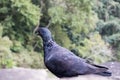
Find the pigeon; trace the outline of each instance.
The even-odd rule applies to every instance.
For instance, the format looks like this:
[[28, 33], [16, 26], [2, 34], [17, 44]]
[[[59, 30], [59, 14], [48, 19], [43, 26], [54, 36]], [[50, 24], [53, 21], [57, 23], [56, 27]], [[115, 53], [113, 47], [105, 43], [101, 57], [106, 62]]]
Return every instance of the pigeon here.
[[101, 75], [104, 76], [111, 76], [112, 73], [108, 71], [108, 68], [106, 67], [94, 64], [93, 64], [82, 58], [79, 58], [81, 57], [75, 55], [74, 53], [67, 49], [63, 47], [62, 47], [53, 40], [51, 33], [49, 29], [45, 27], [38, 27], [35, 31], [35, 33], [41, 37], [43, 41], [44, 58], [44, 60], [45, 65], [48, 69], [50, 71], [55, 75], [60, 78], [65, 77], [72, 77], [80, 75], [95, 74]]

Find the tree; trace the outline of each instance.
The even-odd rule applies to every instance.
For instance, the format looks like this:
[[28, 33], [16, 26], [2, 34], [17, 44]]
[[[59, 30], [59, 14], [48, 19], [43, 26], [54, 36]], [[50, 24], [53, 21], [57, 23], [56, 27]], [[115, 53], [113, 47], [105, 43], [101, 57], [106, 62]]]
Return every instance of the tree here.
[[[33, 45], [36, 41], [35, 42], [36, 38], [33, 37], [33, 31], [35, 27], [39, 22], [40, 16], [41, 15], [39, 6], [34, 5], [31, 1], [32, 0], [0, 0], [0, 68], [2, 67], [7, 68], [15, 66], [26, 66], [38, 68], [39, 67], [43, 67], [43, 63], [41, 62], [40, 61], [44, 60], [42, 59], [42, 55], [37, 53], [33, 51]], [[30, 50], [29, 48], [30, 46]]]
[[16, 40], [21, 42], [23, 44], [21, 45], [27, 46], [25, 45], [29, 44], [30, 39], [31, 41], [31, 36], [33, 32], [34, 26], [38, 24], [40, 17], [41, 13], [40, 15], [40, 9], [39, 7], [32, 4], [31, 1], [32, 0], [23, 1], [25, 0], [6, 0], [8, 1], [1, 0], [0, 3], [1, 7], [0, 10], [0, 14], [2, 17], [0, 19], [0, 23], [4, 26], [3, 29], [3, 36], [7, 36], [6, 35], [10, 37], [11, 40]]
[[120, 38], [119, 34], [120, 36], [120, 5], [119, 0], [99, 0], [94, 8], [95, 12], [97, 13], [100, 20], [101, 21], [98, 21], [96, 30], [98, 30], [101, 35], [103, 39], [104, 40], [110, 44], [111, 44], [112, 47], [112, 51], [117, 60], [118, 60], [120, 59], [119, 56], [120, 42], [119, 44]]

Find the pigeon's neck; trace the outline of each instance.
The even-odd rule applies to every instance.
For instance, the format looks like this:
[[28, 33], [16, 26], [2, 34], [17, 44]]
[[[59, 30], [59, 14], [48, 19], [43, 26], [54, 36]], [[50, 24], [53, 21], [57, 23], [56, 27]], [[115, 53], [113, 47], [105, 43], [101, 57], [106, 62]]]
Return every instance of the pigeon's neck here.
[[53, 40], [51, 39], [47, 40], [43, 40], [43, 45], [46, 46], [53, 43]]
[[42, 37], [43, 41], [43, 43], [46, 43], [52, 40], [52, 37], [50, 36], [44, 36], [46, 37]]
[[43, 46], [44, 50], [44, 62], [46, 57], [47, 58], [49, 55], [52, 55], [48, 53], [53, 49], [55, 42], [52, 40], [48, 40], [50, 41], [44, 42], [43, 43], [44, 48]]

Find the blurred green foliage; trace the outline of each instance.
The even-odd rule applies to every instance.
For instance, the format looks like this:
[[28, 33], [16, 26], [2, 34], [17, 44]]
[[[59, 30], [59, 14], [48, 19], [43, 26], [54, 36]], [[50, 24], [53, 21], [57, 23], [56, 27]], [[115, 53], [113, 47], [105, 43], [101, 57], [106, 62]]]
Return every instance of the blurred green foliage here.
[[13, 56], [11, 55], [10, 46], [12, 46], [12, 41], [8, 39], [10, 38], [6, 37], [8, 36], [2, 37], [3, 28], [0, 23], [0, 35], [1, 33], [0, 38], [0, 68], [10, 68], [14, 66], [15, 65], [13, 61]]
[[96, 2], [97, 4], [94, 8], [95, 12], [97, 13], [100, 20], [98, 21], [96, 30], [98, 30], [102, 37], [105, 41], [111, 44], [113, 54], [116, 55], [113, 57], [117, 57], [118, 60], [120, 60], [120, 58], [118, 58], [120, 53], [119, 51], [120, 47], [120, 1], [118, 0], [100, 0]]
[[[0, 0], [0, 19], [0, 56], [0, 67], [3, 68], [9, 68], [15, 66], [25, 66], [29, 67], [31, 66], [36, 68], [41, 67], [43, 67], [42, 59], [42, 55], [31, 51], [33, 51], [33, 50], [31, 47], [33, 47], [34, 43], [35, 44], [33, 35], [33, 31], [35, 27], [39, 22], [40, 17], [41, 13], [40, 12], [40, 8], [32, 3], [31, 0], [23, 1], [25, 0], [10, 0], [4, 1], [6, 0]], [[32, 46], [30, 47], [28, 46]]]
[[85, 46], [81, 46], [79, 49], [81, 54], [82, 53], [83, 56], [89, 60], [90, 59], [94, 61], [96, 62], [94, 63], [103, 63], [108, 61], [112, 59], [113, 59], [112, 51], [108, 48], [109, 46], [109, 44], [105, 43], [102, 39], [98, 32], [95, 32], [91, 34], [89, 38], [90, 39], [86, 39], [83, 41], [84, 45]]
[[[20, 41], [22, 45], [26, 47], [27, 44], [29, 44], [30, 39], [31, 41], [31, 36], [33, 32], [34, 27], [33, 26], [37, 25], [39, 23], [40, 15], [41, 15], [40, 13], [40, 9], [39, 7], [32, 4], [30, 0], [25, 1], [23, 0], [10, 0], [6, 1], [2, 0], [0, 2], [1, 6], [0, 11], [0, 15], [3, 17], [0, 17], [0, 21], [3, 26], [4, 26], [3, 29], [3, 36], [7, 36], [5, 35], [9, 36], [9, 37], [11, 40], [15, 40]], [[24, 45], [25, 43], [26, 45]]]

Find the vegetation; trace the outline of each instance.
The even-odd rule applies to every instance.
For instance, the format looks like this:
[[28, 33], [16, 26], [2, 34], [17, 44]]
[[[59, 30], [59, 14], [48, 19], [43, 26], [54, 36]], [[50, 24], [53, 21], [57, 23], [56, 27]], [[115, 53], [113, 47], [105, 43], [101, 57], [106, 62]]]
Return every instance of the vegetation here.
[[43, 62], [43, 58], [42, 43], [41, 39], [32, 33], [37, 25], [43, 26], [47, 26], [48, 25], [53, 34], [53, 36], [57, 43], [67, 48], [79, 56], [86, 59], [91, 60], [96, 63], [102, 63], [107, 61], [116, 60], [120, 60], [120, 51], [119, 53], [120, 45], [120, 4], [119, 0], [25, 0], [10, 0], [4, 1], [6, 0], [1, 0], [0, 3], [0, 57], [0, 67], [3, 68], [8, 68], [16, 66], [30, 67], [35, 68], [44, 68]]
[[98, 21], [96, 30], [100, 32], [100, 34], [104, 40], [104, 41], [109, 43], [111, 45], [112, 49], [113, 55], [116, 55], [113, 57], [117, 57], [117, 60], [120, 60], [119, 56], [118, 58], [119, 55], [120, 43], [119, 44], [120, 38], [119, 34], [120, 36], [120, 4], [119, 0], [99, 0], [97, 3], [97, 7], [94, 7], [95, 12], [98, 14], [99, 21]]

